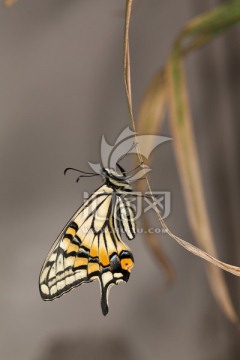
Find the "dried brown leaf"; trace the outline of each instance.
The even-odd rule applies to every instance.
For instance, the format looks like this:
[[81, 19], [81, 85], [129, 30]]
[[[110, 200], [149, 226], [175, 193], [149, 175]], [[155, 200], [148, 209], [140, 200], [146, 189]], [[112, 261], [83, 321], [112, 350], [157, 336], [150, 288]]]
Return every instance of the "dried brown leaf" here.
[[[187, 114], [189, 120], [190, 116], [186, 94], [186, 88], [180, 88], [182, 72], [175, 66], [180, 64], [180, 53], [182, 56], [179, 45], [182, 36], [180, 36], [173, 51], [168, 68], [169, 94], [169, 103], [172, 114], [172, 122], [174, 125], [174, 119], [179, 120], [178, 124], [179, 126], [178, 130], [180, 139], [178, 143], [181, 148], [178, 158], [179, 168], [183, 177], [184, 191], [188, 206], [188, 209], [194, 209], [194, 214], [188, 210], [190, 218], [190, 222], [199, 242], [208, 251], [213, 254], [216, 253], [213, 241], [202, 191], [200, 174], [194, 140], [191, 130], [191, 122], [184, 123], [184, 118]], [[180, 245], [190, 252], [217, 266], [217, 269], [209, 265], [208, 275], [216, 297], [222, 308], [230, 319], [234, 322], [238, 324], [238, 318], [233, 306], [222, 273], [218, 270], [220, 268], [240, 277], [240, 268], [220, 261], [213, 256], [180, 238], [172, 233], [163, 220], [155, 202], [147, 175], [145, 174], [146, 181], [158, 219], [166, 233]], [[130, 121], [133, 131], [137, 132], [132, 107], [130, 67], [129, 40], [129, 27], [133, 0], [126, 0], [125, 34], [124, 41], [124, 77], [130, 117]], [[193, 151], [192, 156], [193, 163], [189, 165], [184, 157], [186, 153], [186, 135], [188, 136], [187, 143], [188, 150]], [[200, 46], [208, 39], [204, 36], [200, 36], [189, 49], [193, 49], [196, 46]], [[143, 161], [136, 138], [137, 149], [139, 161]], [[215, 23], [213, 27], [216, 36], [218, 32]], [[222, 26], [226, 28], [230, 26], [231, 18], [229, 24]], [[233, 6], [235, 6], [237, 1], [233, 0]], [[196, 190], [194, 180], [196, 179]], [[187, 191], [187, 184], [190, 186]], [[203, 228], [198, 227], [203, 224]], [[200, 233], [195, 232], [200, 229]], [[185, 132], [184, 124], [187, 130]], [[172, 128], [176, 129], [173, 124]]]
[[[154, 76], [147, 89], [142, 100], [137, 120], [137, 130], [138, 134], [156, 134], [162, 123], [163, 122], [166, 106], [167, 95], [166, 78], [165, 70], [161, 70]], [[159, 235], [147, 232], [144, 238], [146, 244], [157, 262], [163, 270], [166, 276], [167, 282], [169, 284], [173, 282], [174, 276], [174, 270], [161, 245], [160, 246]], [[143, 228], [147, 229], [151, 227], [149, 220], [146, 214], [142, 214], [141, 221]], [[146, 182], [138, 182], [137, 186], [137, 190], [143, 192], [146, 186]], [[148, 166], [150, 161], [148, 159]]]
[[156, 74], [151, 81], [145, 92], [144, 96], [141, 102], [138, 116], [137, 121], [137, 131], [142, 134], [156, 134], [158, 130], [161, 126], [163, 121], [166, 107], [167, 92], [166, 83], [166, 73], [164, 69]]
[[18, 1], [16, 0], [3, 0], [3, 2], [6, 7], [10, 7], [16, 3]]

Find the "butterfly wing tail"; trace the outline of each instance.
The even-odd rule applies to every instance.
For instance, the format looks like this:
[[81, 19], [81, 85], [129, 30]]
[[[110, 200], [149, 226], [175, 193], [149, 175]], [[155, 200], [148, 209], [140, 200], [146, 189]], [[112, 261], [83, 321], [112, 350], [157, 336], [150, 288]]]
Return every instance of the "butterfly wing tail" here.
[[103, 315], [106, 316], [108, 313], [109, 312], [108, 299], [109, 288], [104, 287], [103, 282], [102, 284], [102, 280], [100, 283], [101, 289], [101, 306]]

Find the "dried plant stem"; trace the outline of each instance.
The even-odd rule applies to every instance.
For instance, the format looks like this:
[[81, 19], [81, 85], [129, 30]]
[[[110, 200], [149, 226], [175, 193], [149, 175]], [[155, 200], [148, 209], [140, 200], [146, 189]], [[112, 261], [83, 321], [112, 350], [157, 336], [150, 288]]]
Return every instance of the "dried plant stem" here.
[[140, 133], [149, 134], [154, 134], [160, 129], [163, 122], [166, 108], [167, 96], [166, 77], [166, 72], [163, 68], [161, 71], [157, 72], [150, 82], [150, 83], [145, 92], [145, 95], [142, 100], [138, 116], [137, 117], [137, 129]]
[[[221, 261], [217, 259], [213, 256], [180, 238], [172, 233], [162, 218], [155, 201], [151, 188], [147, 174], [144, 174], [149, 192], [153, 202], [155, 212], [156, 212], [159, 221], [166, 233], [180, 245], [193, 254], [198, 256], [226, 271], [238, 276], [240, 276], [240, 268], [236, 266], [230, 265]], [[130, 120], [131, 126], [133, 131], [136, 132], [135, 120], [134, 119], [132, 103], [131, 83], [130, 68], [130, 63], [129, 40], [129, 29], [133, 0], [126, 0], [126, 10], [125, 25], [124, 48], [124, 78], [127, 98], [130, 116]], [[135, 139], [137, 152], [139, 162], [143, 162], [143, 158], [140, 151], [136, 135]]]
[[[200, 166], [197, 154], [196, 143], [192, 129], [192, 122], [186, 83], [182, 63], [185, 56], [206, 44], [219, 35], [240, 22], [240, 0], [231, 0], [223, 4], [208, 12], [201, 14], [187, 23], [179, 34], [173, 47], [167, 63], [165, 67], [155, 75], [148, 88], [141, 104], [137, 124], [140, 133], [151, 131], [151, 133], [156, 133], [163, 121], [164, 117], [165, 109], [170, 110], [170, 116], [171, 128], [174, 135], [174, 148], [181, 179], [183, 187], [189, 222], [194, 234], [196, 240], [205, 251], [216, 257], [217, 253], [215, 247], [207, 210], [201, 178]], [[207, 273], [212, 291], [215, 296], [216, 300], [229, 319], [238, 324], [239, 324], [239, 319], [232, 303], [231, 299], [224, 276], [219, 267], [207, 263]], [[159, 245], [159, 238], [155, 234], [154, 241], [154, 247], [147, 235], [146, 241], [154, 253], [157, 249], [161, 254], [161, 248]], [[145, 188], [142, 185], [140, 191]], [[164, 262], [160, 264], [164, 267]]]
[[[136, 133], [136, 127], [133, 112], [132, 102], [131, 81], [130, 59], [129, 42], [129, 30], [130, 22], [133, 0], [126, 0], [126, 7], [125, 24], [124, 47], [124, 79], [128, 105], [129, 110], [131, 127], [135, 134], [135, 139], [136, 147], [139, 163], [143, 163], [143, 158], [141, 154], [137, 140]], [[167, 276], [169, 282], [172, 282], [173, 278], [173, 272], [165, 257], [160, 249], [158, 249], [158, 253], [154, 255], [159, 259]], [[157, 207], [150, 185], [149, 181], [147, 176], [143, 170], [144, 175], [146, 179], [147, 187], [148, 188], [154, 205], [154, 209], [158, 216], [161, 223], [163, 221]], [[153, 250], [157, 250], [156, 245], [156, 239], [152, 239], [152, 241], [147, 243]], [[147, 219], [144, 220], [147, 222]]]

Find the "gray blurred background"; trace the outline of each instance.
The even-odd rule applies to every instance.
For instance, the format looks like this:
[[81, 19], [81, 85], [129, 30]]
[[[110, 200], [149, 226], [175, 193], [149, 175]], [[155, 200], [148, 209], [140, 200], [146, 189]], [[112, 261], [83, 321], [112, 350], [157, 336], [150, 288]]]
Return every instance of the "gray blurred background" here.
[[[218, 308], [209, 289], [202, 261], [188, 253], [167, 237], [158, 238], [175, 267], [176, 282], [169, 290], [163, 291], [165, 279], [162, 272], [147, 249], [141, 236], [130, 243], [136, 263], [128, 283], [112, 288], [110, 295], [110, 314], [105, 318], [101, 315], [99, 288], [97, 282], [79, 287], [60, 299], [50, 303], [42, 302], [38, 289], [38, 276], [43, 262], [58, 233], [83, 200], [83, 191], [92, 191], [102, 183], [99, 179], [83, 180], [77, 185], [75, 173], [64, 177], [63, 170], [70, 165], [88, 171], [88, 161], [96, 162], [100, 161], [100, 142], [103, 133], [111, 144], [129, 123], [122, 76], [122, 47], [125, 0], [20, 0], [12, 9], [0, 8], [0, 102], [1, 252], [1, 293], [0, 298], [1, 312], [0, 359], [5, 360], [44, 360], [91, 359], [213, 360], [234, 360], [240, 357], [239, 334]], [[240, 68], [239, 29], [234, 29], [188, 58], [186, 62], [194, 124], [209, 211], [220, 259], [240, 266], [239, 225], [239, 157]], [[188, 19], [219, 4], [217, 0], [136, 0], [131, 29], [132, 72], [134, 103], [136, 112], [148, 80], [164, 63], [176, 34]], [[194, 242], [187, 220], [183, 198], [171, 143], [165, 143], [155, 150], [151, 181], [154, 189], [172, 191], [172, 211], [167, 223], [174, 232], [190, 242]], [[235, 304], [239, 308], [239, 280], [230, 275], [225, 275]], [[169, 135], [169, 128], [165, 125], [160, 134]]]

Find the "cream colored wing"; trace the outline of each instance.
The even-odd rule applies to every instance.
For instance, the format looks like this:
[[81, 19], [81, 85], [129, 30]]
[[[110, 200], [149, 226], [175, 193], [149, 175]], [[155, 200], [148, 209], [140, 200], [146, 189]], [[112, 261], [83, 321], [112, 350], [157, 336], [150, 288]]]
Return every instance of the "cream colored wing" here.
[[117, 284], [122, 281], [127, 281], [129, 277], [131, 269], [134, 263], [132, 254], [119, 235], [118, 230], [114, 228], [114, 213], [116, 206], [116, 198], [111, 187], [104, 185], [90, 197], [76, 213], [68, 223], [58, 237], [45, 261], [41, 271], [39, 284], [41, 297], [45, 300], [52, 300], [60, 296], [83, 283], [92, 281], [98, 279], [101, 286], [101, 301], [102, 311], [105, 316], [108, 312], [108, 291], [113, 284]]

